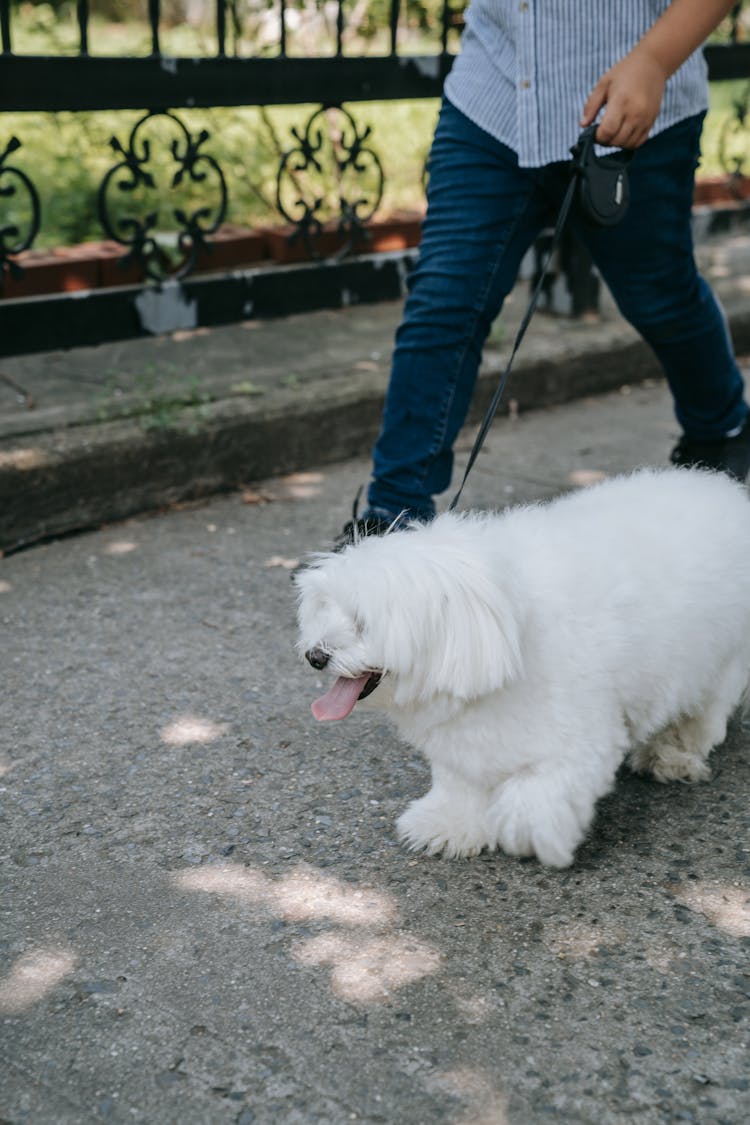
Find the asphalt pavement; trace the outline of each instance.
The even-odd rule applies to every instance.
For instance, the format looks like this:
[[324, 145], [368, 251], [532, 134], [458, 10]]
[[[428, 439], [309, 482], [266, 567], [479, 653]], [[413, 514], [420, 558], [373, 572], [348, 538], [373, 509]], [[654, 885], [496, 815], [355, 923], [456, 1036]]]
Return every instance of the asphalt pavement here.
[[[374, 713], [318, 726], [309, 712], [321, 678], [296, 657], [291, 569], [306, 552], [327, 544], [348, 516], [354, 490], [368, 477], [365, 448], [359, 458], [330, 465], [323, 456], [300, 469], [206, 500], [194, 499], [11, 554], [0, 563], [3, 687], [0, 712], [0, 1122], [57, 1125], [103, 1121], [185, 1125], [376, 1122], [391, 1125], [535, 1125], [547, 1122], [738, 1125], [750, 1119], [750, 815], [750, 729], [737, 718], [705, 784], [663, 786], [624, 770], [571, 869], [560, 872], [498, 854], [453, 861], [411, 855], [395, 840], [394, 821], [407, 802], [428, 788], [426, 764]], [[642, 464], [664, 464], [677, 432], [663, 384], [647, 382], [498, 420], [465, 492], [465, 506], [495, 507], [544, 498]], [[461, 439], [462, 462], [472, 433]]]

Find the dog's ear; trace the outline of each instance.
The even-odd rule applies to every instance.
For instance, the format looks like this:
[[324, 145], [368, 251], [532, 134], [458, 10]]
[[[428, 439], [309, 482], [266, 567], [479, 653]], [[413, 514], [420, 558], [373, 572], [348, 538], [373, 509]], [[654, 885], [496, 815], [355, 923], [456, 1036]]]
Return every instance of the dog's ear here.
[[434, 650], [433, 670], [434, 682], [440, 691], [465, 699], [471, 699], [498, 690], [505, 684], [519, 675], [521, 668], [520, 629], [511, 600], [473, 566], [469, 570], [450, 574], [455, 588], [446, 592], [439, 611], [438, 626], [442, 631], [443, 651]]
[[[497, 690], [522, 672], [520, 626], [512, 598], [484, 570], [481, 561], [452, 554], [446, 566], [444, 553], [423, 564], [408, 577], [402, 570], [392, 578], [391, 589], [381, 594], [380, 613], [386, 616], [382, 629], [384, 667], [394, 673], [395, 702], [406, 702], [407, 698], [425, 700], [437, 693], [446, 694], [465, 700], [476, 698]], [[373, 605], [368, 614], [369, 621], [377, 610]]]

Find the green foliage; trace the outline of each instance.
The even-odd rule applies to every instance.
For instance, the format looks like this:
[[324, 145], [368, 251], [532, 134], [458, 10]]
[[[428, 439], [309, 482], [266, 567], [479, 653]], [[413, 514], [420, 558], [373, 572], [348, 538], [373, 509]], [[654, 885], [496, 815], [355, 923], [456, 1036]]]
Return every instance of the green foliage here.
[[[741, 81], [713, 83], [710, 90], [710, 109], [706, 119], [702, 140], [702, 155], [698, 176], [724, 176], [730, 170], [722, 165], [722, 157], [731, 163], [733, 154], [739, 154], [738, 162], [746, 175], [750, 174], [750, 163], [748, 159], [748, 132], [750, 120], [747, 115], [750, 110], [750, 83]], [[722, 153], [722, 143], [725, 147]]]

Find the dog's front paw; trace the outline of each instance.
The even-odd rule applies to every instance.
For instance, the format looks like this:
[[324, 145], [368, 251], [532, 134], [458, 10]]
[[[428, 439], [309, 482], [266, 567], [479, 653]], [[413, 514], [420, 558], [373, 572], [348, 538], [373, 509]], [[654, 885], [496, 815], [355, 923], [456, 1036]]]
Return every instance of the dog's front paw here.
[[485, 812], [480, 802], [471, 802], [465, 798], [459, 801], [452, 797], [439, 796], [432, 791], [424, 797], [413, 802], [397, 820], [397, 830], [400, 840], [412, 850], [423, 850], [432, 855], [442, 852], [448, 859], [478, 855], [489, 842]]
[[593, 803], [585, 810], [576, 807], [546, 779], [529, 776], [512, 778], [502, 786], [490, 808], [490, 823], [494, 838], [493, 842], [509, 855], [520, 856], [535, 856], [545, 865], [558, 868], [568, 867], [573, 861], [575, 851], [582, 841], [593, 812]]

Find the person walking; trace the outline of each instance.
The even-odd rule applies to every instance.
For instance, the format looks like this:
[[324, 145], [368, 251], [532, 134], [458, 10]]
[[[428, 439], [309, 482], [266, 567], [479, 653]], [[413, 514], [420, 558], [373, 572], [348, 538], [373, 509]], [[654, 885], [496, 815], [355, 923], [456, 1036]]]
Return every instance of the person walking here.
[[702, 125], [708, 105], [707, 69], [700, 46], [734, 5], [725, 0], [471, 0], [460, 50], [448, 78], [429, 158], [428, 199], [421, 244], [396, 339], [381, 431], [375, 445], [366, 508], [344, 528], [342, 543], [363, 534], [382, 533], [399, 517], [429, 521], [435, 514], [435, 497], [448, 488], [452, 475], [454, 442], [468, 412], [486, 337], [516, 279], [522, 257], [543, 229], [554, 222], [569, 181], [569, 153], [581, 129], [597, 121], [596, 143], [636, 150], [629, 166], [631, 204], [623, 220], [614, 227], [593, 227], [573, 212], [571, 220], [622, 313], [653, 349], [669, 384], [682, 434], [670, 457], [674, 464], [710, 466], [744, 480], [750, 468], [749, 409], [723, 311], [695, 265], [690, 216]]

